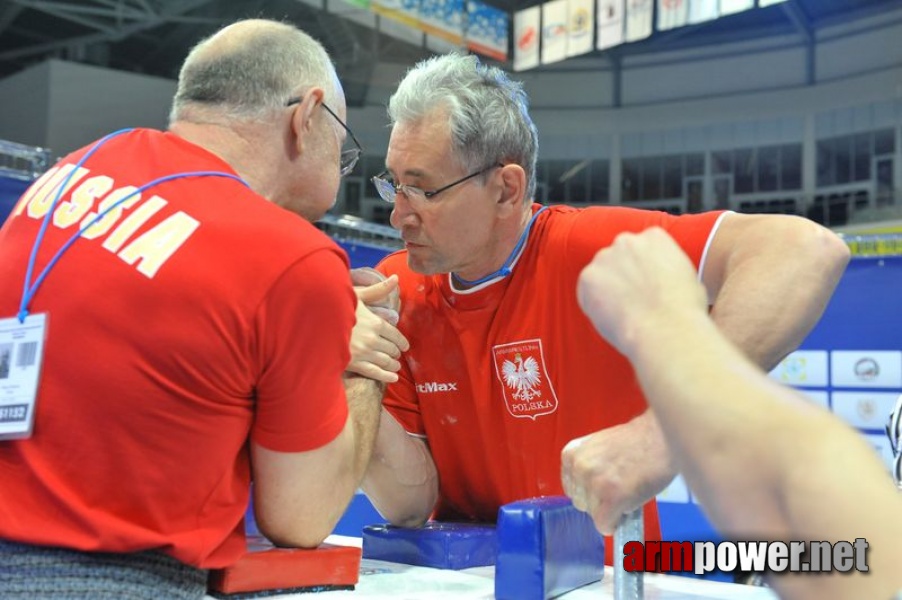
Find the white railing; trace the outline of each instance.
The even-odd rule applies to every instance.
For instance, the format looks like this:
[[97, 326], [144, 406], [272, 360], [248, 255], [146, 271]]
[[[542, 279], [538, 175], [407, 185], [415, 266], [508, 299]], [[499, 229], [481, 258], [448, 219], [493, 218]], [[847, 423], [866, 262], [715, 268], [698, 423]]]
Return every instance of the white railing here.
[[369, 222], [357, 217], [349, 215], [334, 215], [328, 214], [316, 223], [318, 227], [339, 241], [356, 244], [363, 244], [385, 249], [394, 250], [402, 247], [403, 243], [397, 230], [388, 226]]
[[0, 139], [0, 176], [30, 181], [36, 178], [50, 166], [51, 152], [43, 148], [26, 145]]

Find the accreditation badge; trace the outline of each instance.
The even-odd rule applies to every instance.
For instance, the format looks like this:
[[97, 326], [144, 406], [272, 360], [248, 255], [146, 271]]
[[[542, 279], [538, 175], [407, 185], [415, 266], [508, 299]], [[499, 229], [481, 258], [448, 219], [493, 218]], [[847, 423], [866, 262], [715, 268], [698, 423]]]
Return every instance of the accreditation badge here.
[[46, 313], [28, 314], [23, 323], [17, 318], [0, 319], [0, 440], [21, 439], [30, 437], [33, 429], [35, 410], [48, 321]]

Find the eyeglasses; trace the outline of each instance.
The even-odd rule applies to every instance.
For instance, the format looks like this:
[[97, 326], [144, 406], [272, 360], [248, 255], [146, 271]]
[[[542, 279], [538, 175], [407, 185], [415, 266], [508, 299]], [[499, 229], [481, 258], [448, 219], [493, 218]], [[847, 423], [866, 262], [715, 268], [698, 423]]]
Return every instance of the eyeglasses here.
[[403, 184], [395, 184], [387, 170], [371, 178], [380, 197], [385, 201], [389, 203], [394, 203], [398, 192], [402, 193], [411, 201], [423, 201], [431, 198], [444, 191], [485, 173], [495, 168], [503, 167], [504, 165], [500, 163], [496, 163], [482, 169], [435, 190], [429, 191], [425, 191], [420, 188]]
[[897, 487], [902, 488], [902, 395], [900, 395], [896, 402], [894, 409], [890, 414], [886, 426], [886, 432], [889, 439], [894, 456], [893, 475]]
[[[347, 176], [355, 167], [363, 150], [361, 145], [348, 126], [323, 102], [321, 105], [341, 126], [352, 140], [356, 147], [342, 150], [340, 158], [340, 176]], [[293, 97], [288, 100], [285, 106], [291, 106], [302, 101], [302, 97]]]

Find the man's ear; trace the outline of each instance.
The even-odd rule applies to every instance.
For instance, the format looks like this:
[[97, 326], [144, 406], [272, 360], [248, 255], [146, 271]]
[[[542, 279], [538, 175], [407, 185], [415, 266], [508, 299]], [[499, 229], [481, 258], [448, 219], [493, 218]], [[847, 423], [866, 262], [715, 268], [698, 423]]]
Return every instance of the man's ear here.
[[498, 200], [499, 208], [519, 214], [522, 210], [527, 187], [525, 170], [519, 165], [513, 164], [507, 164], [500, 168], [501, 184], [502, 191]]
[[305, 148], [305, 144], [310, 138], [313, 127], [312, 123], [316, 108], [323, 102], [324, 92], [322, 88], [314, 87], [304, 93], [299, 103], [293, 106], [293, 111], [291, 117], [291, 131], [298, 154], [302, 154]]

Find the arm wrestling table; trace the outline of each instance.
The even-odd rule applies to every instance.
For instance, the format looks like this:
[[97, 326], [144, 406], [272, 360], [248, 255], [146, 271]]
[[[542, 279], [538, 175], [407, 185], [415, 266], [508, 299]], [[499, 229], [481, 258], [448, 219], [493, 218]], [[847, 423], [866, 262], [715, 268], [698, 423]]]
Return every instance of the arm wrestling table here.
[[[457, 571], [416, 566], [362, 558], [359, 580], [354, 591], [335, 591], [273, 595], [266, 598], [273, 600], [449, 600], [494, 600], [494, 567], [479, 567]], [[771, 589], [708, 581], [680, 576], [646, 573], [644, 579], [644, 599], [649, 600], [777, 600], [776, 596]], [[571, 591], [558, 597], [562, 600], [614, 600], [613, 569], [607, 566], [603, 580]], [[361, 538], [332, 535], [326, 541], [331, 544], [361, 546]]]

